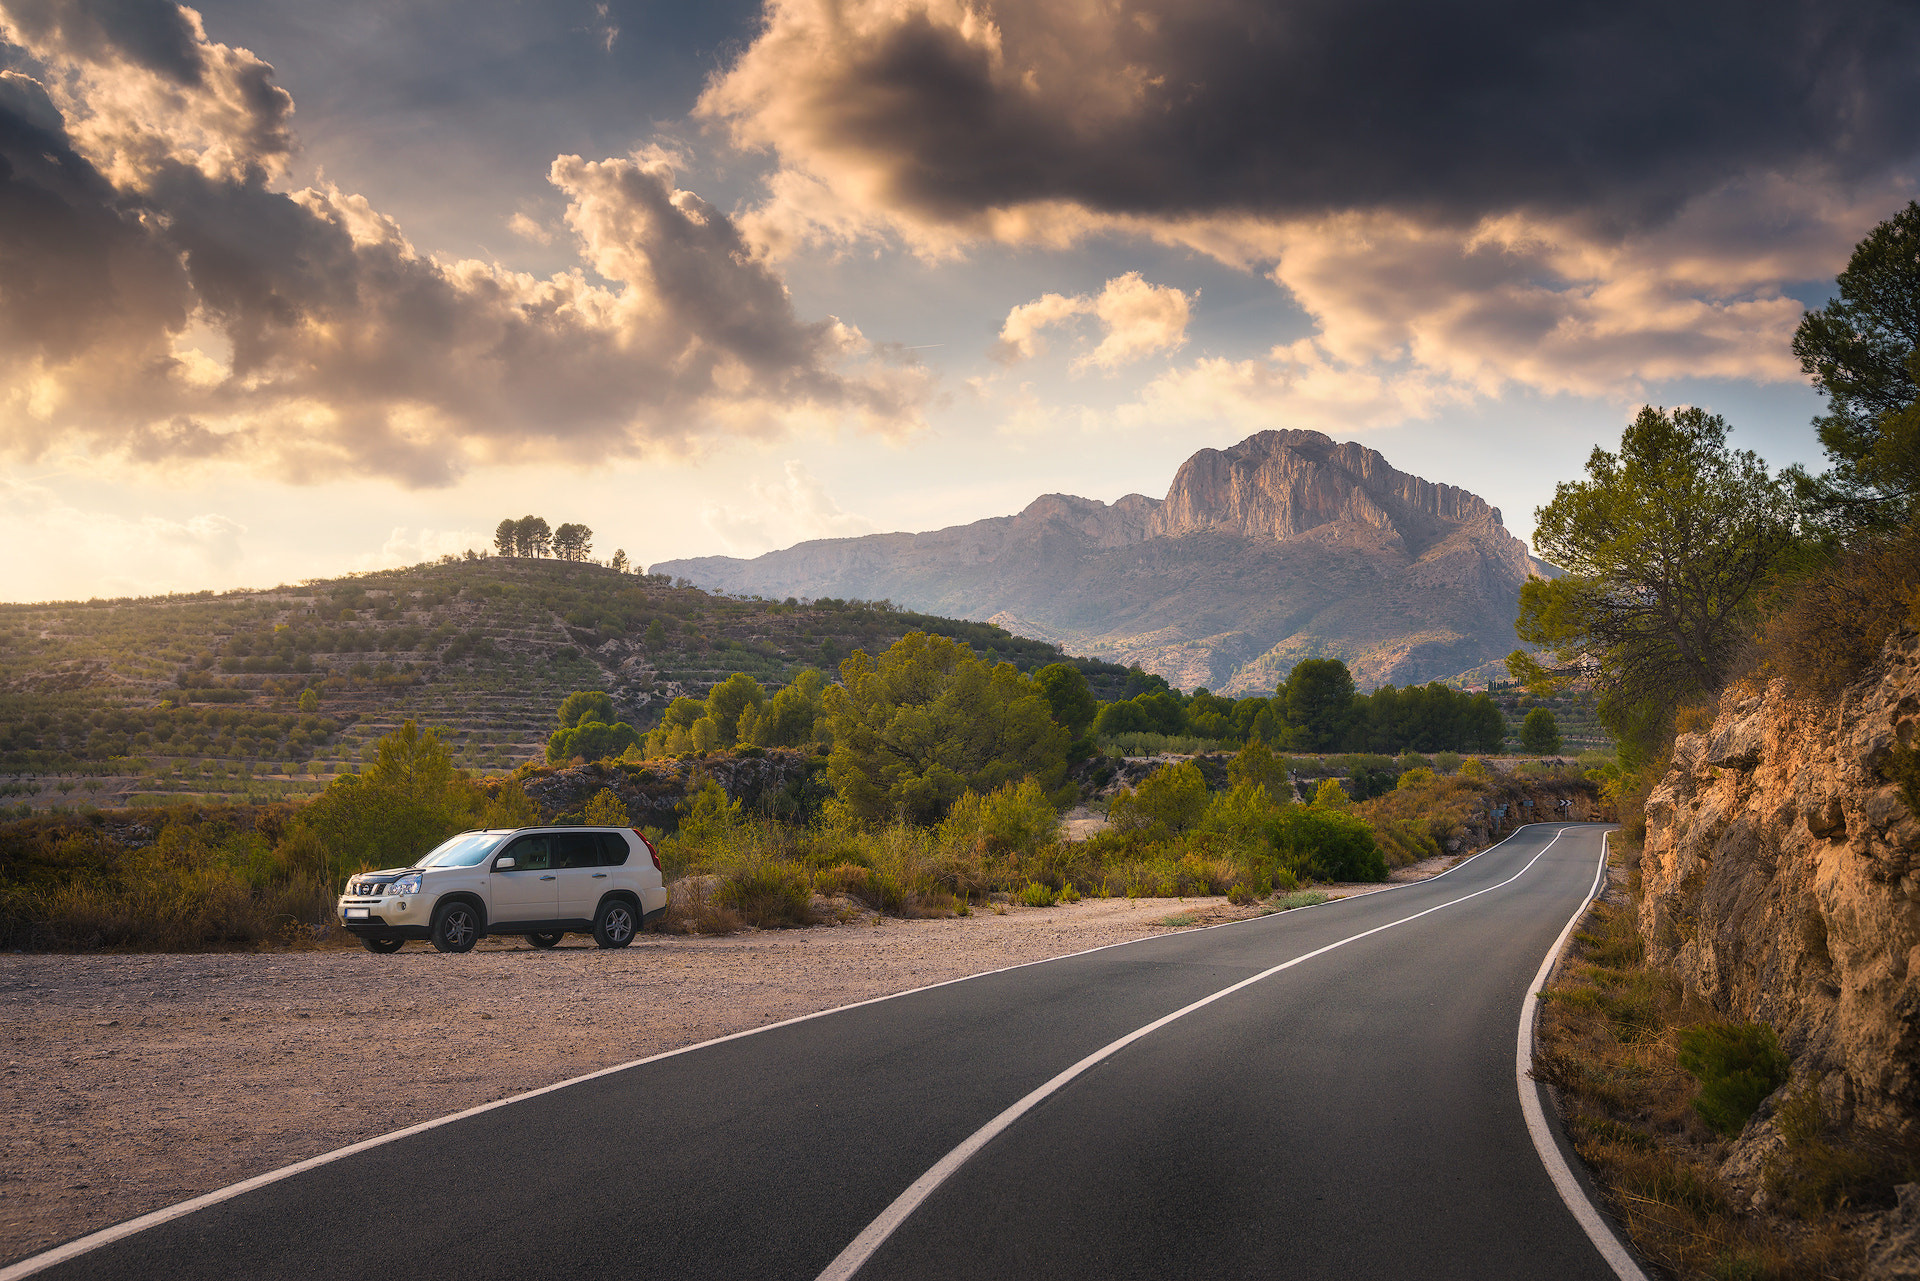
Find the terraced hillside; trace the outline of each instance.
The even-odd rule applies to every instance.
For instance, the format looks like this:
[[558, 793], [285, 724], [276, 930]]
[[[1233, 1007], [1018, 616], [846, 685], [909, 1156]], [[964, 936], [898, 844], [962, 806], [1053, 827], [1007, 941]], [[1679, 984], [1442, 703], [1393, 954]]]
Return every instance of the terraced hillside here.
[[1545, 707], [1553, 714], [1563, 741], [1563, 752], [1572, 756], [1584, 751], [1612, 752], [1615, 746], [1613, 738], [1598, 721], [1594, 694], [1590, 687], [1578, 687], [1561, 691], [1544, 698], [1530, 696], [1524, 687], [1508, 683], [1492, 687], [1490, 694], [1506, 721], [1509, 750], [1518, 750], [1522, 724], [1528, 712], [1535, 707]]
[[[410, 718], [441, 730], [465, 768], [494, 772], [542, 757], [559, 700], [575, 689], [606, 689], [623, 717], [644, 730], [680, 694], [699, 696], [732, 672], [745, 671], [773, 689], [807, 666], [829, 668], [858, 647], [877, 652], [911, 630], [937, 631], [1026, 670], [1063, 659], [1060, 649], [984, 624], [914, 614], [883, 603], [736, 599], [588, 563], [483, 557], [256, 591], [0, 606], [0, 806], [140, 804], [190, 798], [263, 799], [315, 792], [359, 761], [362, 746]], [[1078, 659], [1102, 697], [1124, 697], [1125, 668]]]

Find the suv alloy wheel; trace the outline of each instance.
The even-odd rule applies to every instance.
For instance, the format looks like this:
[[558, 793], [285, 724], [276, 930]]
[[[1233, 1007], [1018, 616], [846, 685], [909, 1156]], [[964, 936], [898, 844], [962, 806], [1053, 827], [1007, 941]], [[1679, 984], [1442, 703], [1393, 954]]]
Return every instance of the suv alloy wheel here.
[[457, 900], [439, 906], [433, 917], [430, 939], [435, 949], [443, 953], [464, 953], [470, 951], [478, 941], [480, 926], [478, 911], [469, 903]]
[[621, 948], [631, 943], [637, 928], [637, 916], [631, 904], [621, 899], [609, 899], [601, 904], [595, 916], [593, 934], [596, 944], [602, 948]]

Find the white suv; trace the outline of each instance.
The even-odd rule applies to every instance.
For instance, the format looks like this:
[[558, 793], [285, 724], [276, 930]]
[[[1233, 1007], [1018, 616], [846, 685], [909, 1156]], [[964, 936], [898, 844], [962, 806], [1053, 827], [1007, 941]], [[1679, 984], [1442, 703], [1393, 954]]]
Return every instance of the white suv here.
[[538, 948], [552, 948], [569, 932], [591, 932], [600, 948], [626, 947], [640, 927], [663, 916], [669, 900], [657, 851], [639, 831], [609, 827], [546, 827], [465, 832], [448, 840], [410, 867], [353, 875], [337, 905], [343, 925], [375, 953], [392, 953], [408, 939], [427, 939], [440, 952], [467, 952], [485, 935], [521, 935]]

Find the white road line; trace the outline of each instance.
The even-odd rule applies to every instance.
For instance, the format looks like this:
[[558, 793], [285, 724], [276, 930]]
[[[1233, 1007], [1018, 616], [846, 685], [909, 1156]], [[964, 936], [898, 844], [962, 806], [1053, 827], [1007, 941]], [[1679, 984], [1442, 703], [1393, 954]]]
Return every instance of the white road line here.
[[1551, 1130], [1540, 1101], [1540, 1088], [1531, 1076], [1538, 997], [1571, 933], [1602, 885], [1607, 866], [1607, 834], [1603, 833], [1601, 855], [1593, 886], [1549, 950], [1522, 1003], [1518, 1027], [1516, 1065], [1519, 1099], [1529, 1132], [1540, 1159], [1565, 1204], [1620, 1281], [1648, 1281], [1647, 1276], [1569, 1168]]
[[967, 1138], [910, 1185], [819, 1274], [818, 1281], [847, 1281], [935, 1190], [989, 1142], [1041, 1102], [1101, 1062], [1126, 1047], [1185, 1016], [1281, 972], [1365, 938], [1510, 885], [1528, 871], [1566, 833], [1563, 827], [1517, 874], [1500, 883], [1323, 946], [1219, 990], [1143, 1026], [1088, 1055], [1017, 1101]]
[[[0, 1268], [0, 1281], [16, 1281], [146, 1230], [282, 1180], [373, 1148], [463, 1119], [654, 1062], [807, 1021], [944, 987], [1165, 937], [1152, 935], [972, 974], [747, 1029], [620, 1064], [384, 1134], [283, 1167], [117, 1224]], [[1437, 876], [1313, 906], [1324, 907], [1371, 897], [1375, 893], [1410, 888], [1439, 880], [1520, 835], [1535, 824], [1529, 824]], [[1255, 917], [1184, 931], [1190, 933], [1249, 924], [1270, 918]]]

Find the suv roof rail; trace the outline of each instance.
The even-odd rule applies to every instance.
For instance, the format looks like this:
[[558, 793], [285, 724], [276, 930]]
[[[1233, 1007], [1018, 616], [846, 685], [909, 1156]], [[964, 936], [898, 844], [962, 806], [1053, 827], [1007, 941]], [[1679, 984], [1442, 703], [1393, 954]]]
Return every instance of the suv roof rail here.
[[513, 832], [543, 830], [559, 828], [576, 828], [618, 830], [632, 830], [632, 825], [615, 823], [592, 824], [581, 822], [550, 822], [528, 825], [511, 829], [487, 829]]

